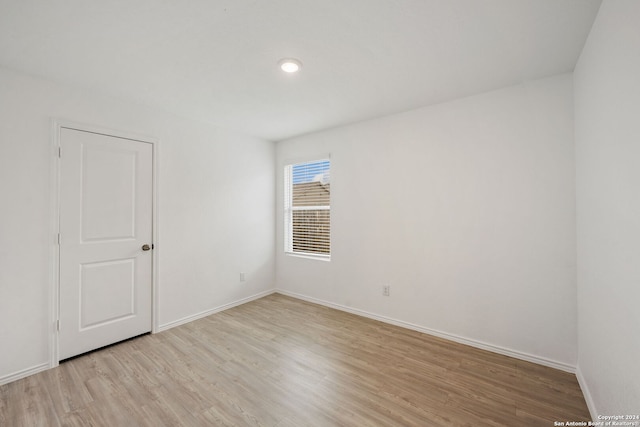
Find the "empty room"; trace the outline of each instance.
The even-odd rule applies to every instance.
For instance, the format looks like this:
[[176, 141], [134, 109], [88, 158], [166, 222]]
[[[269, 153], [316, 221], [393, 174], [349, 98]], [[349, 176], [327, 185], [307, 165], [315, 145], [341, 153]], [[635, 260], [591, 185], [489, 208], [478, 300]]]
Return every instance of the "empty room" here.
[[59, 0], [0, 0], [0, 426], [640, 426], [640, 0]]

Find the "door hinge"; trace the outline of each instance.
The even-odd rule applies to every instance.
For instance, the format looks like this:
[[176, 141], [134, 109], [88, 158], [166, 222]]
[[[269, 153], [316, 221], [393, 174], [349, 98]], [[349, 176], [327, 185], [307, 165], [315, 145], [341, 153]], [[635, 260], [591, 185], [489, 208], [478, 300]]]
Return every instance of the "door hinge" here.
[[58, 157], [61, 158], [61, 148], [59, 145], [58, 150]]
[[60, 320], [58, 319], [56, 323], [57, 323], [56, 326], [57, 331], [60, 331]]
[[59, 232], [57, 235], [57, 242], [59, 246], [61, 243], [61, 236]]

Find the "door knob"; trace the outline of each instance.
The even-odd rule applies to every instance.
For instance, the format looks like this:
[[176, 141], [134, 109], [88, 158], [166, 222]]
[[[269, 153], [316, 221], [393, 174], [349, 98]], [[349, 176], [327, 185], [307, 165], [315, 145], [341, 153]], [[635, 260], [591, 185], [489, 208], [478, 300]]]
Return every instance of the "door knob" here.
[[145, 244], [142, 246], [142, 250], [145, 251], [149, 251], [151, 248], [151, 246], [147, 244]]

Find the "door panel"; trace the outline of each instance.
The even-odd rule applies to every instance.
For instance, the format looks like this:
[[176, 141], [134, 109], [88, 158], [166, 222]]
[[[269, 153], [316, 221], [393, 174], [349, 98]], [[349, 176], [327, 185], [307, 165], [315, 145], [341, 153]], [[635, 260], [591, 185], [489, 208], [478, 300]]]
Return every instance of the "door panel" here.
[[81, 191], [82, 201], [82, 241], [89, 241], [134, 238], [135, 234], [135, 194], [136, 186], [137, 152], [120, 150], [116, 147], [98, 147], [84, 146], [82, 152], [82, 187]]
[[143, 251], [141, 246], [152, 243], [152, 144], [133, 140], [72, 129], [62, 128], [60, 135], [61, 154], [60, 167], [60, 311], [59, 358], [63, 359], [141, 334], [151, 330], [152, 288], [152, 251]]
[[135, 314], [135, 259], [126, 259], [103, 262], [90, 263], [81, 265], [81, 276], [79, 289], [80, 293], [80, 331], [90, 328], [103, 325], [110, 322], [122, 320]]

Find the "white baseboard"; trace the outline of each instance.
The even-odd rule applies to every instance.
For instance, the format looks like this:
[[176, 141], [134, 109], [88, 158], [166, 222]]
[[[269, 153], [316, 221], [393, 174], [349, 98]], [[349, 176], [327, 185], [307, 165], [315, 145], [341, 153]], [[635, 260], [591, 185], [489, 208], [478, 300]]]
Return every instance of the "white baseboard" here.
[[29, 368], [24, 369], [4, 376], [0, 377], [0, 386], [29, 376], [46, 370], [50, 368], [50, 363], [42, 363]]
[[[159, 326], [156, 332], [160, 332], [201, 318], [237, 306], [263, 297], [276, 292], [272, 289], [217, 307]], [[28, 368], [0, 377], [0, 386], [29, 376], [46, 370], [52, 367], [49, 363], [44, 363]]]
[[593, 398], [588, 387], [586, 380], [583, 375], [579, 363], [576, 369], [576, 376], [580, 387], [585, 399], [590, 415], [592, 420], [598, 420], [597, 416], [598, 416]]
[[310, 302], [380, 321], [386, 323], [420, 332], [459, 343], [526, 361], [575, 374], [576, 370], [575, 366], [522, 352], [494, 345], [425, 327], [411, 323], [379, 315], [365, 311], [322, 300], [296, 293], [276, 288], [275, 292], [288, 296]]
[[244, 298], [210, 309], [170, 322], [158, 326], [156, 333], [164, 331], [180, 325], [185, 324], [222, 311], [238, 306], [269, 295], [275, 292], [275, 290], [272, 289]]
[[[280, 289], [272, 289], [213, 308], [159, 326], [156, 332], [160, 332], [252, 301], [274, 293], [278, 293], [295, 298], [386, 323], [420, 332], [485, 350], [576, 374], [579, 383], [583, 393], [592, 418], [596, 420], [597, 412], [588, 388], [579, 368], [566, 364], [526, 353], [520, 352], [505, 348], [432, 329], [380, 315], [307, 296]], [[0, 385], [6, 384], [51, 368], [48, 363], [44, 363], [0, 377]]]

